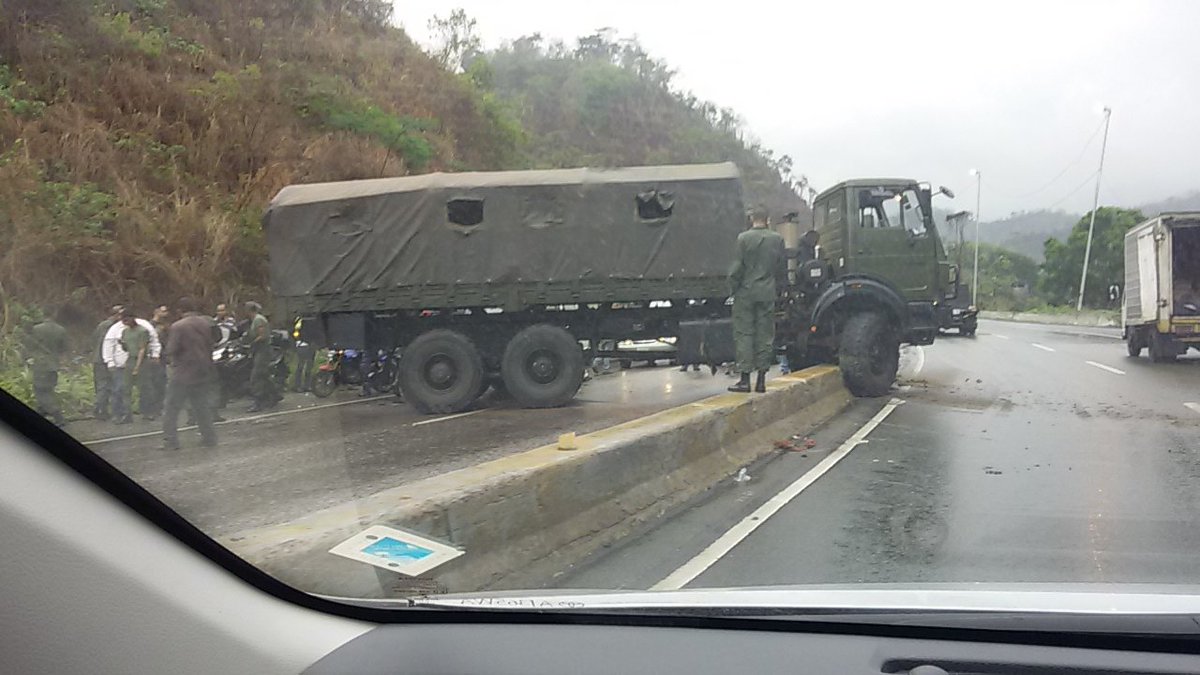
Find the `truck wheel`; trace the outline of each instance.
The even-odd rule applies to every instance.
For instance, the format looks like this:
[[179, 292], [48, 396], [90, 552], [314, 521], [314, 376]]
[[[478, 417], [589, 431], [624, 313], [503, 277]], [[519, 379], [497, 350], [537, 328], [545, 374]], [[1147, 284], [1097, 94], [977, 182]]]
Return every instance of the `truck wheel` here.
[[436, 329], [420, 335], [405, 349], [400, 362], [400, 384], [405, 400], [422, 413], [453, 413], [462, 411], [478, 397], [484, 376], [482, 358], [474, 343], [461, 333], [444, 329]]
[[884, 315], [870, 312], [852, 314], [846, 322], [842, 332], [839, 359], [845, 385], [855, 396], [878, 397], [888, 393], [897, 375], [899, 358], [899, 344]]
[[330, 396], [336, 387], [335, 372], [331, 370], [327, 371], [320, 371], [314, 379], [312, 387], [312, 393], [319, 398], [324, 398]]
[[1135, 358], [1140, 356], [1143, 348], [1141, 337], [1137, 329], [1129, 329], [1126, 341], [1127, 345], [1127, 352], [1129, 356]]
[[508, 391], [517, 402], [527, 408], [543, 408], [560, 406], [573, 399], [582, 384], [584, 363], [582, 350], [573, 336], [563, 328], [547, 324], [539, 324], [522, 329], [509, 342], [505, 349], [501, 365], [501, 374]]

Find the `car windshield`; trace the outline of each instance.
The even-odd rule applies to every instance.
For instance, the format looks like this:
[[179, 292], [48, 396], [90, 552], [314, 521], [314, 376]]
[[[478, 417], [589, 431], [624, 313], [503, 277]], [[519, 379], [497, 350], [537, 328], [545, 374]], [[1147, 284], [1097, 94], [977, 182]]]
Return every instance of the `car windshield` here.
[[[384, 0], [3, 0], [0, 24], [0, 386], [248, 563], [304, 592], [362, 600], [502, 591], [639, 590], [638, 603], [667, 602], [673, 590], [821, 587], [846, 590], [951, 583], [1118, 592], [1132, 583], [1183, 594], [1200, 576], [1200, 142], [1192, 132], [1200, 5], [1172, 2], [919, 2], [902, 12], [883, 2], [718, 5]], [[720, 592], [686, 600], [721, 605]], [[831, 597], [795, 594], [771, 604]]]

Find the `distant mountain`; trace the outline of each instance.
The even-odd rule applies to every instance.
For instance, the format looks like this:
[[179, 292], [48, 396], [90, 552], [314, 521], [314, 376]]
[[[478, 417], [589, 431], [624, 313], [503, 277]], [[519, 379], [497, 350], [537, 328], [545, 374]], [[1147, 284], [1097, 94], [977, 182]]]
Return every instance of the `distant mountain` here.
[[[997, 245], [1024, 254], [1041, 263], [1044, 259], [1044, 242], [1050, 238], [1065, 240], [1074, 225], [1086, 215], [1061, 211], [1038, 210], [1015, 212], [1004, 219], [984, 222], [981, 227], [980, 238], [982, 242]], [[1200, 211], [1200, 190], [1136, 206], [1147, 217], [1152, 217], [1166, 211]], [[945, 224], [946, 211], [935, 209], [935, 219], [939, 230], [948, 247], [957, 241], [957, 233], [949, 231]], [[964, 236], [968, 243], [974, 238], [973, 223], [968, 223], [965, 227]]]
[[[1028, 256], [1039, 262], [1043, 260], [1044, 241], [1049, 238], [1064, 239], [1081, 216], [1061, 211], [1040, 210], [1029, 212], [1014, 212], [1004, 219], [982, 222], [979, 235], [982, 242], [1003, 247]], [[952, 232], [945, 224], [946, 212], [934, 210], [940, 233], [948, 246], [958, 240], [958, 232]], [[966, 223], [963, 235], [968, 243], [974, 239], [974, 223]]]
[[1160, 201], [1148, 203], [1138, 207], [1145, 216], [1149, 218], [1157, 215], [1162, 212], [1173, 211], [1200, 211], [1200, 189], [1184, 195], [1174, 196]]

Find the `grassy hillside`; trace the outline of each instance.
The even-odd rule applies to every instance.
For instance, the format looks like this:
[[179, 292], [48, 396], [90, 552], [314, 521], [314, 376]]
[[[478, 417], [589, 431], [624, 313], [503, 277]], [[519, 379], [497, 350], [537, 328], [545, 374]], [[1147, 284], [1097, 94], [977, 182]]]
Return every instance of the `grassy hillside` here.
[[387, 176], [438, 169], [502, 168], [514, 162], [520, 137], [512, 124], [497, 123], [504, 114], [466, 82], [441, 68], [387, 22], [391, 5], [380, 0], [122, 0], [94, 4], [79, 0], [5, 0], [0, 7], [0, 240], [0, 285], [7, 299], [98, 307], [115, 299], [144, 304], [191, 293], [212, 301], [261, 290], [266, 274], [259, 217], [270, 195], [287, 183]]
[[748, 204], [764, 204], [776, 218], [790, 211], [808, 212], [799, 198], [791, 177], [792, 158], [775, 154], [747, 137], [735, 112], [673, 88], [673, 72], [668, 64], [649, 55], [635, 39], [619, 39], [608, 29], [581, 38], [572, 45], [547, 41], [536, 35], [523, 37], [471, 61], [466, 71], [482, 88], [494, 92], [518, 113], [530, 137], [525, 149], [526, 162], [535, 167], [639, 165], [734, 161], [742, 171]]
[[431, 58], [390, 22], [391, 3], [383, 0], [4, 0], [0, 4], [0, 241], [0, 285], [6, 309], [2, 327], [12, 327], [10, 304], [64, 303], [88, 315], [118, 299], [143, 308], [188, 293], [212, 302], [265, 295], [266, 264], [259, 217], [271, 195], [288, 183], [366, 178], [434, 171], [734, 160], [743, 166], [754, 198], [781, 209], [799, 204], [783, 177], [791, 163], [743, 141], [733, 114], [671, 90], [668, 68], [637, 50], [638, 59], [579, 48], [565, 54], [515, 48], [494, 53], [468, 73], [458, 74]]

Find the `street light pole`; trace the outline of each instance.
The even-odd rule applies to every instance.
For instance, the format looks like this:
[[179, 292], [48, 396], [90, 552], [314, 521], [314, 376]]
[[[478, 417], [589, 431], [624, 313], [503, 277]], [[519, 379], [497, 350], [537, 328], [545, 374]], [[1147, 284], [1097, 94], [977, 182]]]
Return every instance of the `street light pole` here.
[[974, 249], [974, 257], [973, 270], [971, 303], [979, 306], [978, 290], [979, 268], [980, 226], [981, 181], [982, 177], [981, 171], [977, 169], [971, 169], [970, 174], [976, 177], [976, 197]]
[[1111, 108], [1106, 106], [1103, 110], [1105, 116], [1104, 125], [1104, 132], [1099, 167], [1097, 172], [1093, 206], [1091, 213], [1086, 246], [1077, 305], [1077, 312], [1082, 310], [1087, 275], [1094, 232], [1094, 228], [1099, 195], [1111, 114]]

